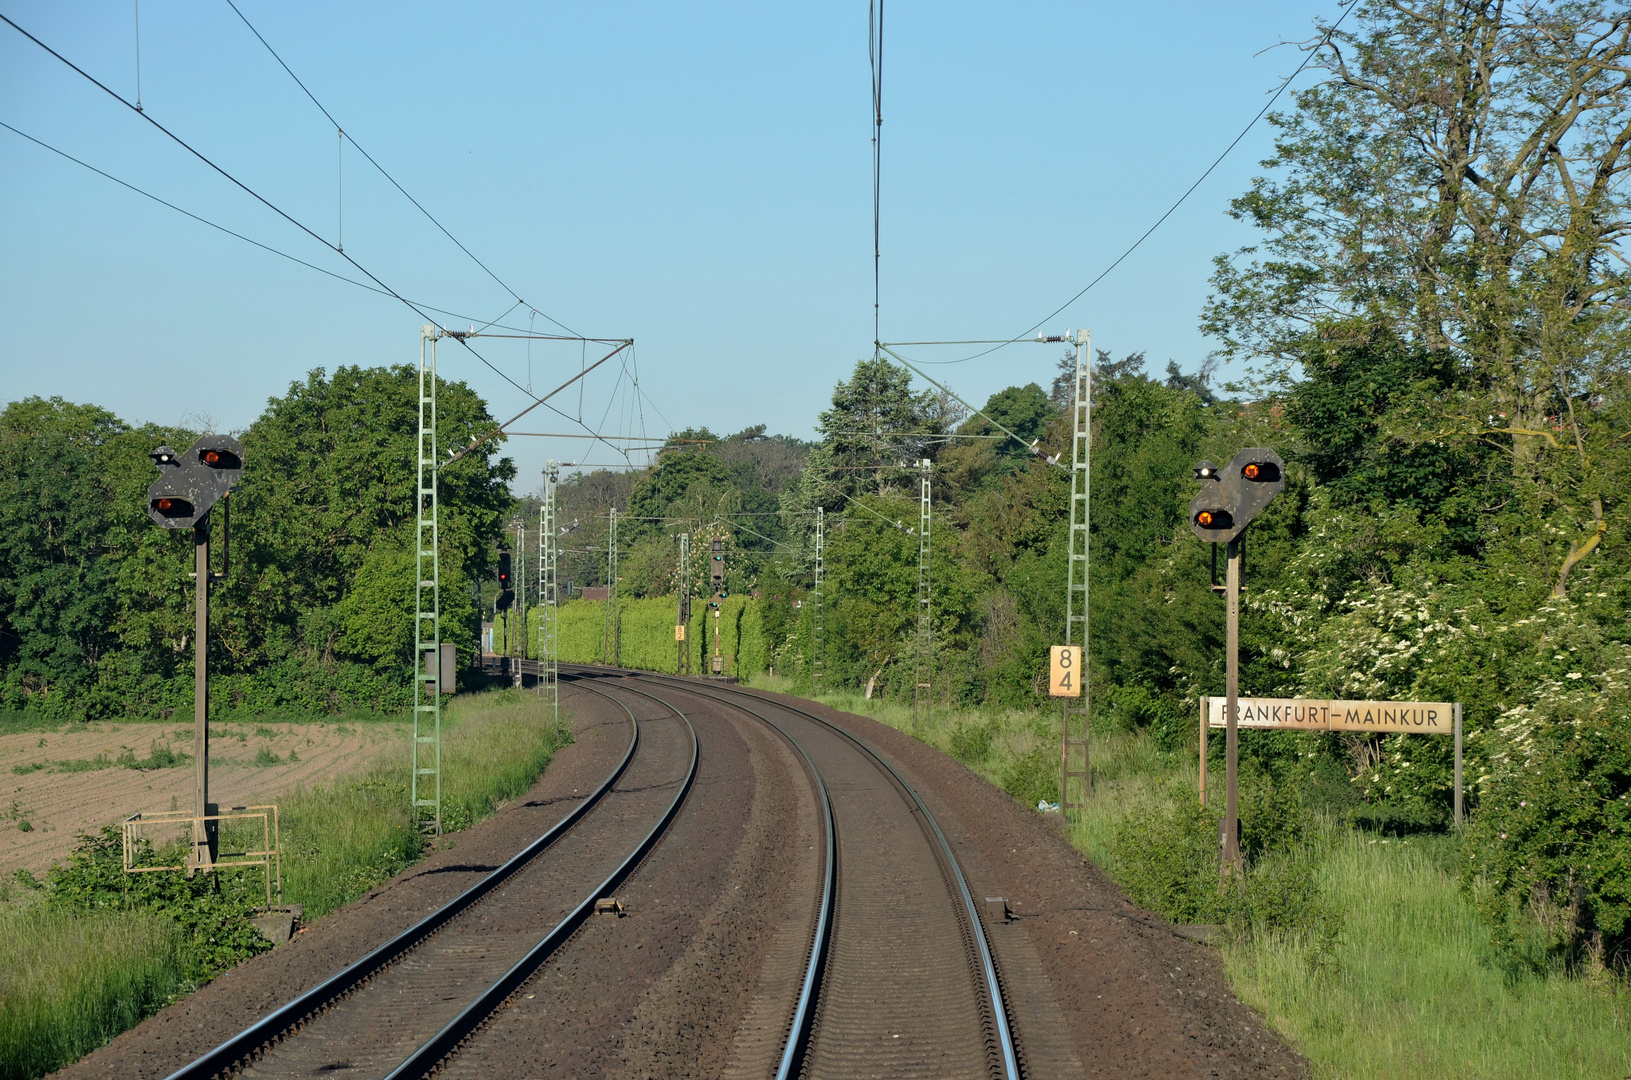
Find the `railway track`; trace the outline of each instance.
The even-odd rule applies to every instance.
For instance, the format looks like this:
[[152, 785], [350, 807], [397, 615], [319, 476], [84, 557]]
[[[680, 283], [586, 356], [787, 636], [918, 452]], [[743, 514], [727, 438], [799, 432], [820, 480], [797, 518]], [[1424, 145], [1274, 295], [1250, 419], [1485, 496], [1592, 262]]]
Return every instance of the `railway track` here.
[[[868, 1076], [1021, 1079], [1023, 1063], [984, 926], [951, 846], [919, 796], [881, 755], [842, 728], [796, 706], [722, 685], [608, 668], [575, 667], [562, 670], [580, 688], [617, 704], [629, 716], [630, 744], [609, 776], [560, 822], [451, 903], [171, 1076], [171, 1080], [224, 1076], [287, 1077], [337, 1073], [399, 1080], [458, 1067], [461, 1051], [481, 1044], [483, 1026], [525, 986], [645, 858], [675, 819], [697, 775], [701, 746], [687, 711], [728, 709], [767, 727], [789, 746], [807, 776], [818, 814], [819, 870], [801, 975], [788, 999], [766, 995], [757, 1042], [778, 1052], [757, 1067], [781, 1080]], [[639, 720], [653, 706], [664, 715]]]
[[[891, 765], [864, 742], [811, 712], [726, 686], [620, 670], [617, 675], [738, 710], [773, 728], [793, 747], [810, 774], [824, 818], [823, 889], [797, 998], [789, 1010], [776, 1080], [868, 1076], [1020, 1079], [1022, 1066], [1000, 980], [979, 912], [949, 843], [919, 796]], [[611, 675], [610, 669], [572, 668]]]
[[663, 836], [685, 801], [698, 771], [699, 745], [694, 728], [681, 711], [658, 701], [668, 716], [640, 719], [621, 696], [596, 687], [582, 687], [620, 706], [629, 716], [630, 740], [623, 757], [604, 781], [553, 827], [475, 885], [397, 936], [171, 1075], [170, 1080], [200, 1080], [224, 1076], [279, 1077], [333, 1074], [385, 1076], [397, 1080], [427, 1075], [438, 1067], [562, 946], [593, 913], [596, 901], [613, 894]]

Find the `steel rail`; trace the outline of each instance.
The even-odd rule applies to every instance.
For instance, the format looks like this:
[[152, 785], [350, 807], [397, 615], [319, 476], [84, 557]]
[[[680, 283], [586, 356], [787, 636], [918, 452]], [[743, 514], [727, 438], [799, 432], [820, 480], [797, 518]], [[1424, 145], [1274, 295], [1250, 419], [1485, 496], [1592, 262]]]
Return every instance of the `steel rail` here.
[[616, 703], [628, 713], [631, 724], [631, 738], [627, 750], [614, 770], [582, 803], [516, 855], [447, 904], [200, 1057], [170, 1074], [165, 1080], [200, 1080], [230, 1073], [248, 1059], [275, 1042], [307, 1018], [357, 988], [387, 966], [419, 946], [453, 918], [467, 910], [555, 842], [601, 800], [628, 768], [639, 744], [639, 723], [625, 704], [585, 686], [589, 690]]
[[[597, 900], [607, 896], [640, 865], [674, 820], [696, 778], [699, 759], [699, 744], [694, 727], [682, 711], [649, 695], [640, 694], [658, 702], [673, 712], [691, 734], [692, 752], [687, 774], [666, 812], [636, 848], [617, 868], [520, 960], [464, 1008], [459, 1014], [386, 1076], [385, 1080], [408, 1080], [429, 1075], [472, 1034], [563, 945], [592, 913]], [[615, 701], [602, 691], [594, 691]]]
[[[789, 1027], [789, 1033], [776, 1074], [776, 1080], [789, 1080], [798, 1074], [814, 1020], [815, 1001], [826, 964], [836, 897], [837, 845], [832, 803], [821, 772], [800, 743], [778, 723], [763, 714], [736, 702], [701, 692], [693, 685], [673, 688], [734, 708], [759, 720], [777, 732], [802, 759], [815, 786], [824, 821], [825, 852], [821, 900], [804, 977]], [[630, 687], [630, 691], [652, 697]]]
[[[908, 795], [929, 826], [939, 846], [939, 851], [960, 895], [978, 953], [978, 957], [997, 1032], [1005, 1080], [1022, 1080], [1011, 1029], [1003, 999], [1000, 979], [976, 904], [951, 846], [930, 810], [915, 790], [895, 768], [868, 743], [839, 726], [809, 711], [746, 690], [710, 686], [705, 689], [751, 698], [805, 717], [822, 725], [852, 743], [889, 774]], [[666, 684], [677, 684], [702, 696], [724, 701], [718, 694], [701, 693], [701, 689], [676, 678], [655, 673], [628, 671], [629, 675]]]

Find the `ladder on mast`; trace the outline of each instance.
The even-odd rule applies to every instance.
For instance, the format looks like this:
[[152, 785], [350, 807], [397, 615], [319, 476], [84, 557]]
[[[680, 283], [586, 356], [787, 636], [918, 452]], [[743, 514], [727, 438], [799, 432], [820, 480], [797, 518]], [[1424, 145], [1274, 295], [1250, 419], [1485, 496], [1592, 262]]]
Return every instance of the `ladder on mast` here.
[[921, 464], [920, 515], [918, 528], [919, 548], [915, 671], [913, 705], [913, 730], [922, 732], [929, 722], [932, 705], [932, 626], [930, 565], [931, 541], [931, 459], [923, 458]]
[[536, 690], [538, 694], [549, 701], [554, 725], [559, 726], [557, 573], [556, 487], [558, 482], [558, 466], [554, 460], [546, 461], [544, 495], [540, 507], [539, 532], [539, 598]]
[[1061, 809], [1068, 816], [1083, 810], [1092, 793], [1089, 751], [1090, 682], [1088, 678], [1089, 615], [1090, 467], [1091, 411], [1090, 332], [1078, 329], [1075, 336], [1076, 368], [1074, 381], [1070, 521], [1068, 544], [1066, 645], [1079, 647], [1080, 697], [1064, 698]]
[[441, 675], [438, 475], [435, 346], [439, 333], [433, 325], [422, 326], [418, 390], [419, 411], [416, 486], [416, 558], [413, 740], [411, 760], [410, 797], [415, 822], [422, 830], [438, 835], [442, 833], [440, 731], [442, 686]]

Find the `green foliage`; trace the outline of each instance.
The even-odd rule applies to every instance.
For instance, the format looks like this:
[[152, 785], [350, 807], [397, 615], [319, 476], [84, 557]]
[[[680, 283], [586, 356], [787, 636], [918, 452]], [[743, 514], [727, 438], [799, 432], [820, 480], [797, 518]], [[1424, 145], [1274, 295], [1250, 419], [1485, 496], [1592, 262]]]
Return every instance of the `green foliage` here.
[[[400, 367], [315, 371], [280, 398], [241, 436], [247, 453], [244, 479], [232, 498], [231, 572], [211, 593], [215, 700], [227, 709], [279, 709], [322, 713], [358, 707], [398, 708], [410, 694], [413, 480], [411, 465], [417, 426], [417, 371]], [[0, 415], [0, 612], [0, 708], [55, 720], [166, 716], [191, 700], [191, 537], [153, 527], [145, 512], [145, 490], [154, 475], [147, 454], [161, 442], [184, 447], [195, 433], [153, 427], [131, 428], [101, 408], [33, 398], [9, 404]], [[441, 472], [443, 633], [469, 657], [479, 630], [467, 577], [483, 573], [510, 499], [511, 463], [472, 454]], [[441, 438], [459, 442], [493, 425], [483, 403], [463, 383], [444, 383], [439, 390]]]
[[[79, 843], [66, 864], [54, 867], [49, 875], [49, 904], [65, 912], [134, 911], [160, 915], [180, 928], [183, 958], [181, 975], [187, 982], [200, 983], [245, 959], [272, 946], [244, 917], [265, 905], [263, 876], [258, 870], [232, 869], [188, 877], [178, 872], [127, 874], [124, 870], [121, 826], [108, 824], [95, 834], [80, 834]], [[145, 844], [137, 865], [179, 864], [184, 856], [179, 846], [158, 851]]]

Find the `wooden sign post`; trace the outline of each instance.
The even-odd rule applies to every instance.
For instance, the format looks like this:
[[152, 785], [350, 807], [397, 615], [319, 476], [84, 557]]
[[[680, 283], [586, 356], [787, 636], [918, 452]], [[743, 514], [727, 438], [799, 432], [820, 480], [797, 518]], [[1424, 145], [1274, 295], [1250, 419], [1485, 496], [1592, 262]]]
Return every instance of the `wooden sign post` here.
[[[1306, 699], [1237, 698], [1236, 725], [1244, 728], [1366, 732], [1376, 734], [1433, 734], [1454, 736], [1454, 821], [1459, 827], [1463, 817], [1462, 758], [1462, 709], [1460, 703], [1361, 701]], [[1202, 699], [1199, 782], [1202, 805], [1205, 801], [1207, 729], [1227, 727], [1227, 698], [1211, 696]]]

